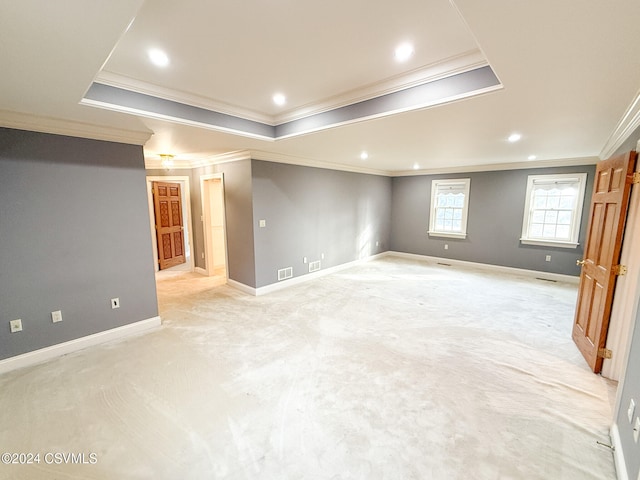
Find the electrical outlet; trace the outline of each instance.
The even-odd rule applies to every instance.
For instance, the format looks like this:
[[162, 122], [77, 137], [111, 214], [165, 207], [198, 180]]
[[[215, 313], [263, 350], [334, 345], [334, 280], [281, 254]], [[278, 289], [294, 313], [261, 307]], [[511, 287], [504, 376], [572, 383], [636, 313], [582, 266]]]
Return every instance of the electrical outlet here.
[[631, 398], [629, 405], [627, 413], [629, 422], [631, 424], [633, 421], [633, 419], [635, 411], [635, 401], [632, 399]]
[[111, 301], [111, 307], [112, 309], [116, 309], [120, 307], [120, 303], [119, 298], [112, 298]]
[[448, 250], [448, 244], [444, 244], [444, 249], [447, 250]]
[[303, 263], [306, 264], [308, 263], [308, 261], [307, 257], [303, 257]]
[[378, 247], [379, 247], [380, 243], [381, 242], [377, 241], [376, 242], [375, 246]]
[[633, 428], [633, 435], [635, 443], [638, 443], [638, 441], [640, 433], [640, 417], [636, 417], [635, 422]]
[[323, 253], [321, 253], [321, 259], [324, 260], [325, 256], [325, 254]]
[[260, 220], [259, 221], [259, 227], [262, 228], [266, 227], [266, 220], [262, 219]]
[[545, 260], [546, 262], [550, 262], [551, 260], [551, 255], [546, 255]]
[[22, 331], [22, 324], [21, 319], [18, 319], [10, 321], [10, 329], [11, 333], [14, 333]]
[[62, 321], [62, 314], [60, 310], [52, 312], [51, 313], [52, 323], [57, 323]]

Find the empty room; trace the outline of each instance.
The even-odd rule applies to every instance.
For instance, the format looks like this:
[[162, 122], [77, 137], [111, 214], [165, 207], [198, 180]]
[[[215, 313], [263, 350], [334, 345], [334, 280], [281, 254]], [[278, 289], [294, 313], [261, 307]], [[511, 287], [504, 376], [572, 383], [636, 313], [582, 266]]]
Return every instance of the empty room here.
[[0, 479], [613, 479], [640, 480], [640, 194], [640, 55], [638, 2], [525, 2], [454, 0], [370, 2], [116, 0], [108, 2], [22, 0], [0, 2], [0, 328]]

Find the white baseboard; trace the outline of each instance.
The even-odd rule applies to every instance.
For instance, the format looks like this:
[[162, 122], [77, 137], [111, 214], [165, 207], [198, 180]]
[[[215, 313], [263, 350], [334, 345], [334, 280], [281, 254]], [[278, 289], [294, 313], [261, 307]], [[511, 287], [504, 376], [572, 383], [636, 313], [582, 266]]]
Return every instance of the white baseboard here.
[[209, 275], [208, 274], [207, 270], [200, 267], [195, 267], [194, 272], [205, 276]]
[[374, 255], [324, 269], [311, 273], [306, 274], [286, 280], [275, 283], [262, 287], [257, 288], [255, 295], [257, 296], [266, 294], [306, 282], [313, 280], [317, 278], [344, 270], [353, 266], [386, 256], [386, 252]]
[[250, 295], [255, 296], [256, 296], [256, 289], [240, 282], [228, 278], [226, 283], [230, 286]]
[[435, 257], [401, 252], [389, 251], [387, 255], [397, 257], [414, 259], [434, 263], [442, 263], [450, 265], [469, 267], [491, 271], [518, 275], [557, 281], [569, 283], [578, 284], [580, 279], [579, 277], [569, 275], [546, 272], [510, 267], [480, 263], [458, 260], [447, 258]]
[[315, 279], [319, 277], [340, 271], [361, 263], [389, 256], [402, 258], [406, 258], [433, 263], [444, 263], [449, 265], [453, 265], [481, 269], [491, 271], [544, 279], [577, 284], [579, 283], [579, 277], [561, 274], [494, 265], [429, 256], [392, 251], [388, 251], [332, 267], [308, 274], [306, 274], [258, 288], [251, 287], [228, 278], [227, 283], [231, 286], [253, 296], [259, 296], [283, 289]]
[[0, 361], [0, 374], [17, 369], [41, 363], [54, 358], [90, 347], [114, 340], [128, 337], [155, 329], [161, 325], [161, 318], [158, 316], [151, 318], [76, 339], [15, 356]]
[[250, 295], [257, 296], [263, 295], [290, 287], [296, 285], [333, 273], [352, 267], [352, 266], [386, 256], [387, 252], [385, 252], [328, 268], [282, 281], [258, 288], [251, 287], [231, 279], [227, 279], [227, 284]]
[[617, 480], [629, 480], [628, 473], [626, 469], [626, 464], [624, 458], [624, 453], [622, 447], [618, 427], [616, 422], [611, 427], [610, 432], [613, 448], [614, 446], [614, 458], [617, 476]]

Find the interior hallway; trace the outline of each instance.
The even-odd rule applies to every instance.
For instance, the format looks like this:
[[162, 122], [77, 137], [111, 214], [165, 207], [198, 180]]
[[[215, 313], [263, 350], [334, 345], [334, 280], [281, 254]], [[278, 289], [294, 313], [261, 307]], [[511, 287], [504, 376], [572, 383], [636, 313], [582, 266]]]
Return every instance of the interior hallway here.
[[98, 463], [83, 465], [0, 465], [0, 478], [41, 479], [208, 479], [615, 479], [612, 453], [595, 442], [608, 443], [616, 384], [591, 373], [570, 338], [577, 288], [572, 285], [387, 257], [261, 297], [253, 297], [221, 284], [223, 279], [192, 274], [172, 275], [157, 281], [163, 327], [152, 333], [90, 349], [0, 376], [0, 446], [7, 452], [95, 452]]

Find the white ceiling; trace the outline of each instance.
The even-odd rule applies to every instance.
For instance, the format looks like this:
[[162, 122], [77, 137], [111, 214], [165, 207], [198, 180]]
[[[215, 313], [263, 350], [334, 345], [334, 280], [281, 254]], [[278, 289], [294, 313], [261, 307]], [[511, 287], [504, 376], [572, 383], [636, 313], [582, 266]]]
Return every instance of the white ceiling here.
[[[615, 130], [640, 89], [640, 46], [635, 29], [640, 20], [640, 2], [633, 0], [606, 2], [598, 0], [527, 1], [501, 0], [403, 0], [396, 2], [363, 0], [314, 2], [297, 0], [246, 0], [239, 2], [212, 0], [112, 0], [108, 2], [20, 0], [0, 0], [0, 61], [4, 68], [0, 80], [0, 125], [145, 144], [145, 156], [152, 162], [161, 153], [175, 154], [178, 162], [211, 160], [229, 152], [250, 150], [255, 158], [392, 174], [420, 171], [493, 168], [499, 165], [595, 162], [617, 139]], [[472, 69], [488, 63], [503, 85], [500, 89], [435, 106], [370, 118], [287, 138], [265, 140], [144, 115], [118, 112], [79, 104], [94, 81], [272, 125], [354, 103], [424, 82]], [[393, 59], [394, 48], [402, 41], [412, 41], [416, 54], [405, 64]], [[151, 47], [164, 49], [171, 61], [165, 69], [151, 65], [146, 56]], [[287, 95], [287, 105], [278, 108], [270, 99], [277, 90]], [[522, 133], [522, 141], [512, 144], [506, 141], [510, 132]], [[366, 161], [359, 158], [363, 149], [370, 155]]]

